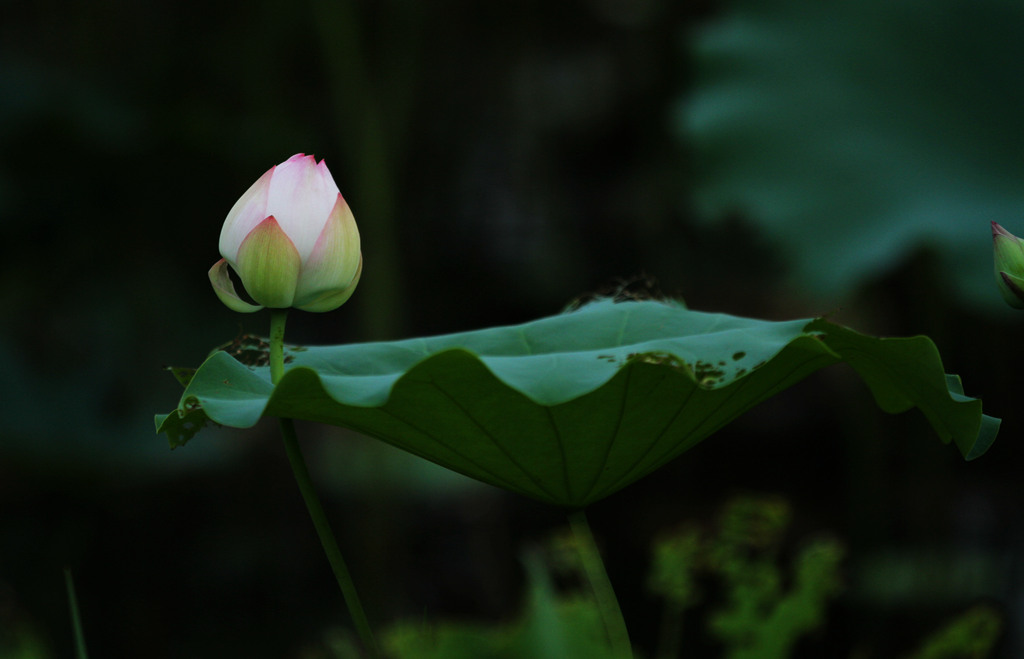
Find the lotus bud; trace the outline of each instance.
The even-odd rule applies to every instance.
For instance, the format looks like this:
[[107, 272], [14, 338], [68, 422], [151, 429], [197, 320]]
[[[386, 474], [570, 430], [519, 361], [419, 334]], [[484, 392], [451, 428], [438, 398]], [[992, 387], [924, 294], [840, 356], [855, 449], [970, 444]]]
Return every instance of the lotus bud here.
[[[342, 305], [352, 295], [361, 274], [362, 262], [359, 233], [353, 216], [323, 160], [317, 163], [313, 155], [297, 154], [284, 162], [271, 168], [244, 193], [227, 214], [220, 236], [219, 249], [222, 257], [208, 273], [218, 298], [232, 310], [245, 313], [258, 311], [263, 308], [294, 308], [316, 312], [331, 311]], [[234, 270], [255, 306], [237, 295], [229, 270]]]
[[995, 222], [991, 222], [993, 241], [996, 282], [1000, 291], [1007, 303], [1014, 308], [1024, 309], [1024, 241], [1010, 233]]

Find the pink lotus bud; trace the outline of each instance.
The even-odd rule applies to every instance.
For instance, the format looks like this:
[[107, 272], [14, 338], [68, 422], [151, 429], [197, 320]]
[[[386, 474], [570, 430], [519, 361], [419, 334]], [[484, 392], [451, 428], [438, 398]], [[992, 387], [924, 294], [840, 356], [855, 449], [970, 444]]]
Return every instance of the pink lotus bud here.
[[[219, 249], [223, 258], [210, 269], [209, 276], [218, 297], [231, 309], [240, 312], [254, 312], [264, 307], [277, 308], [293, 307], [308, 311], [321, 312], [336, 309], [350, 297], [358, 282], [362, 267], [359, 233], [353, 216], [324, 162], [317, 163], [313, 155], [297, 154], [286, 161], [270, 169], [245, 192], [228, 213], [221, 231]], [[229, 274], [229, 266], [234, 269], [247, 293], [259, 306], [250, 304], [239, 297]]]

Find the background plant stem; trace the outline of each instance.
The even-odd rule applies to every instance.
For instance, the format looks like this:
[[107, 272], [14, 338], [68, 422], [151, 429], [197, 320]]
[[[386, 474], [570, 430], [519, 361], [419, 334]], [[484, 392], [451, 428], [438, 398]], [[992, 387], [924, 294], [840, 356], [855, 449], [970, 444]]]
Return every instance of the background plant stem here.
[[70, 567], [65, 567], [64, 572], [70, 612], [75, 644], [75, 653], [76, 659], [88, 659], [83, 630], [75, 590], [73, 579]]
[[[315, 490], [300, 448], [292, 419], [280, 418], [279, 424], [290, 464], [310, 516], [360, 638], [371, 658], [378, 659], [381, 655], [358, 594], [333, 532]], [[270, 362], [272, 383], [276, 385], [284, 374], [283, 343], [287, 309], [271, 309]]]
[[584, 511], [580, 510], [567, 515], [576, 540], [585, 574], [590, 584], [603, 619], [610, 646], [615, 657], [620, 658], [632, 658], [633, 656], [627, 629], [613, 588], [606, 571]]

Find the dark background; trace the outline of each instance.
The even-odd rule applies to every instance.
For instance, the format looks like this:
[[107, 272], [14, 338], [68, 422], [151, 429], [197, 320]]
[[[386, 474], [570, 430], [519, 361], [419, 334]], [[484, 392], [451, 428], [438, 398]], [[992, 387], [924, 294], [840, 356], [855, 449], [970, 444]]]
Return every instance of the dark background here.
[[[703, 163], [677, 128], [676, 115], [696, 83], [691, 37], [729, 11], [723, 2], [597, 0], [417, 3], [410, 0], [219, 3], [109, 1], [8, 3], [0, 29], [0, 213], [2, 228], [0, 357], [0, 650], [35, 638], [39, 657], [69, 657], [72, 649], [62, 568], [73, 567], [90, 650], [97, 657], [320, 657], [347, 618], [271, 423], [249, 432], [210, 430], [174, 453], [153, 430], [152, 415], [174, 409], [181, 390], [162, 365], [198, 365], [210, 349], [244, 332], [266, 332], [267, 315], [234, 315], [218, 302], [207, 281], [224, 215], [241, 193], [269, 167], [300, 151], [326, 159], [360, 226], [366, 268], [353, 300], [332, 314], [292, 314], [288, 338], [300, 344], [380, 340], [526, 321], [558, 312], [573, 299], [640, 275], [697, 309], [781, 320], [823, 314], [868, 333], [933, 336], [947, 365], [1004, 425], [989, 454], [971, 464], [937, 440], [919, 413], [885, 416], [846, 367], [834, 367], [762, 405], [686, 456], [590, 509], [636, 645], [652, 653], [660, 604], [642, 589], [653, 536], [681, 522], [711, 520], [727, 497], [747, 491], [783, 495], [794, 508], [793, 540], [830, 532], [847, 545], [846, 589], [805, 656], [899, 657], [954, 615], [979, 602], [993, 602], [1007, 619], [999, 657], [1022, 653], [1017, 392], [1020, 321], [1008, 308], [967, 304], [953, 296], [941, 261], [924, 241], [842, 294], [822, 297], [792, 278], [782, 251], [746, 212], [699, 216], [691, 201]], [[316, 478], [373, 620], [423, 619], [509, 620], [519, 608], [523, 582], [519, 554], [565, 522], [561, 512], [452, 475], [339, 428], [299, 427]], [[987, 217], [977, 217], [977, 249], [988, 249]]]

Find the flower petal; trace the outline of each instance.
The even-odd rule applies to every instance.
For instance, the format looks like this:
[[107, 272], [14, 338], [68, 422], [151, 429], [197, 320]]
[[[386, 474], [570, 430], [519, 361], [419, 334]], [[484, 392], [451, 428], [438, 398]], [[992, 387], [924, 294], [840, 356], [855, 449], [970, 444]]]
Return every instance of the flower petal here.
[[267, 215], [274, 215], [285, 233], [289, 236], [304, 261], [312, 251], [334, 205], [339, 191], [326, 168], [318, 166], [314, 156], [296, 155], [277, 166], [270, 184], [267, 200]]
[[297, 307], [301, 310], [311, 312], [324, 312], [331, 311], [339, 307], [347, 301], [353, 293], [358, 283], [361, 276], [362, 266], [362, 258], [360, 254], [359, 264], [355, 275], [347, 287], [339, 291], [328, 292], [317, 298], [307, 303]]
[[286, 308], [292, 306], [301, 267], [301, 259], [295, 246], [279, 225], [275, 217], [270, 216], [254, 228], [245, 238], [239, 247], [237, 266], [238, 273], [246, 290], [255, 301], [270, 308]]
[[268, 217], [271, 213], [267, 212], [267, 199], [271, 183], [276, 167], [271, 168], [260, 177], [236, 202], [227, 214], [220, 236], [219, 249], [222, 256], [232, 262], [236, 262], [239, 247], [244, 239], [257, 225]]
[[222, 258], [210, 269], [208, 274], [216, 294], [221, 301], [232, 310], [241, 313], [251, 313], [261, 310], [263, 306], [252, 305], [240, 298], [236, 291], [233, 283], [230, 278], [228, 262]]
[[345, 199], [339, 192], [328, 220], [317, 240], [311, 253], [304, 263], [295, 295], [295, 305], [301, 307], [311, 300], [321, 297], [326, 293], [339, 291], [348, 287], [361, 263], [360, 237], [354, 217]]

